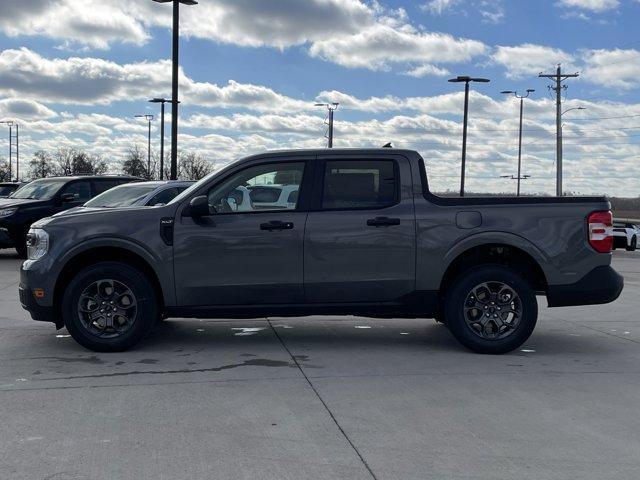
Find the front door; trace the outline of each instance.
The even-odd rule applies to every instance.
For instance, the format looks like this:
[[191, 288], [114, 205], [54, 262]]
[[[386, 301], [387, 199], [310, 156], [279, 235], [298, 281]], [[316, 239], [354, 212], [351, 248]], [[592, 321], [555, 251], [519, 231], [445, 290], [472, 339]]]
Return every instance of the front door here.
[[244, 167], [219, 180], [203, 193], [208, 196], [213, 215], [205, 217], [178, 216], [175, 220], [174, 245], [174, 267], [178, 305], [183, 306], [259, 305], [299, 303], [303, 300], [303, 237], [307, 213], [300, 202], [280, 201], [284, 191], [303, 188], [303, 180], [306, 176], [306, 161], [266, 161]]
[[410, 165], [404, 157], [388, 158], [361, 158], [333, 160], [329, 156], [320, 163], [315, 199], [317, 203], [309, 214], [305, 236], [305, 293], [307, 301], [313, 303], [331, 303], [384, 302], [396, 300], [415, 290], [415, 222], [412, 192], [401, 188], [400, 178], [411, 179]]

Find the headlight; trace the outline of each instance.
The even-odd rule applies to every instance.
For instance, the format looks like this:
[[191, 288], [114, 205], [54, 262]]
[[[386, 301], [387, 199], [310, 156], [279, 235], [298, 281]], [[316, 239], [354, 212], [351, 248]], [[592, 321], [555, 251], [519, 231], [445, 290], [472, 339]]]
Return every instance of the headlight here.
[[45, 230], [38, 228], [31, 228], [27, 235], [27, 251], [29, 260], [36, 260], [43, 257], [48, 252], [49, 246], [49, 236]]
[[14, 214], [18, 209], [19, 208], [16, 207], [12, 208], [0, 209], [0, 218], [3, 218], [8, 217]]

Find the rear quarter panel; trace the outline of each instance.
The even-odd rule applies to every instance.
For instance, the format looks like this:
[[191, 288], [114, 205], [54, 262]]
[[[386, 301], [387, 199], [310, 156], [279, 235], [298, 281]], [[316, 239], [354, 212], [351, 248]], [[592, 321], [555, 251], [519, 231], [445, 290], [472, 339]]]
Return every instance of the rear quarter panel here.
[[[571, 203], [500, 205], [483, 205], [445, 206], [432, 204], [421, 195], [415, 196], [417, 240], [417, 290], [437, 290], [448, 266], [461, 254], [474, 247], [487, 244], [504, 244], [519, 248], [532, 256], [538, 263], [545, 274], [548, 285], [560, 285], [574, 283], [597, 266], [611, 264], [611, 255], [598, 253], [589, 246], [587, 236], [587, 216], [595, 210], [609, 210], [609, 202], [595, 203]], [[481, 225], [474, 228], [460, 228], [455, 221], [459, 212], [478, 211], [482, 219]]]

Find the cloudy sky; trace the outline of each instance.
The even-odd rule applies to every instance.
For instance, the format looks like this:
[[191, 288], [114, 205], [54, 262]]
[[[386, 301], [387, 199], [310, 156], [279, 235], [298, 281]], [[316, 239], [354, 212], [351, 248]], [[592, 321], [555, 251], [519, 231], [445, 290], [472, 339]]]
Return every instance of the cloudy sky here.
[[[514, 191], [516, 182], [498, 177], [517, 173], [518, 102], [499, 91], [537, 89], [525, 106], [523, 173], [533, 176], [522, 185], [525, 192], [553, 192], [555, 179], [555, 106], [547, 81], [537, 77], [541, 71], [551, 72], [559, 62], [567, 72], [579, 72], [581, 77], [567, 81], [565, 109], [582, 106], [564, 116], [566, 191], [632, 196], [640, 195], [640, 67], [639, 0], [200, 0], [200, 6], [183, 7], [180, 148], [200, 153], [219, 166], [247, 154], [275, 148], [319, 147], [325, 145], [325, 112], [313, 106], [318, 101], [340, 101], [336, 119], [336, 147], [380, 146], [391, 140], [395, 146], [418, 149], [427, 160], [431, 186], [438, 190], [455, 189], [458, 183], [463, 97], [460, 86], [446, 82], [453, 75], [487, 76], [492, 82], [474, 87], [468, 148], [468, 189], [480, 191]], [[116, 166], [130, 145], [146, 146], [146, 125], [134, 115], [158, 113], [148, 98], [170, 95], [171, 7], [148, 0], [1, 0], [0, 5], [0, 118], [20, 121], [22, 160], [37, 150], [71, 145], [102, 155]], [[154, 142], [157, 146], [158, 125], [154, 122]]]

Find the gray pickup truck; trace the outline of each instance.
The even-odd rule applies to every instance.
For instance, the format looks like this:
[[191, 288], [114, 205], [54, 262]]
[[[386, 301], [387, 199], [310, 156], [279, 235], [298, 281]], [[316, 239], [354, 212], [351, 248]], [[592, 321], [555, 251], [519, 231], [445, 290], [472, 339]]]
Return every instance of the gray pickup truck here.
[[248, 157], [196, 183], [165, 206], [116, 208], [98, 212], [82, 212], [35, 222], [27, 236], [28, 258], [21, 267], [20, 301], [34, 319], [54, 322], [59, 329], [65, 326], [78, 343], [95, 351], [119, 351], [132, 347], [146, 335], [157, 320], [167, 317], [214, 318], [249, 318], [275, 316], [350, 315], [391, 318], [435, 318], [441, 321], [462, 344], [479, 353], [504, 353], [519, 347], [533, 333], [538, 313], [537, 295], [546, 295], [549, 307], [608, 303], [619, 297], [624, 280], [611, 268], [612, 224], [609, 201], [601, 197], [533, 198], [441, 198], [429, 192], [425, 163], [416, 151], [380, 149], [275, 151]]

